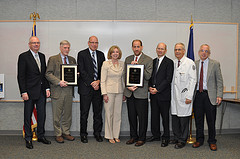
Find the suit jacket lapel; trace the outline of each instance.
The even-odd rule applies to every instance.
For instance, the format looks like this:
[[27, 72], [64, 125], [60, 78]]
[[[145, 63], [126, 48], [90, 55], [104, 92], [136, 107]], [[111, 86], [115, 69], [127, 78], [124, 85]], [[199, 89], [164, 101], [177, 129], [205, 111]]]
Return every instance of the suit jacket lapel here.
[[162, 61], [158, 69], [157, 75], [159, 72], [162, 72], [160, 70], [162, 69], [166, 62], [166, 56], [165, 56]]
[[199, 64], [200, 60], [199, 60], [197, 61], [196, 62], [196, 66], [197, 76], [197, 80], [199, 76]]
[[[35, 57], [33, 57], [33, 56], [30, 50], [29, 49], [28, 55], [31, 62], [33, 66], [34, 67], [36, 67], [34, 68], [40, 72], [39, 68], [38, 67], [37, 63], [35, 59]], [[40, 57], [40, 55], [39, 55], [41, 66], [42, 68], [42, 61]]]
[[143, 63], [143, 61], [145, 57], [144, 58], [145, 54], [143, 52], [139, 60], [138, 61], [139, 64]]
[[213, 66], [213, 62], [210, 58], [209, 60], [208, 66], [207, 77], [207, 81], [208, 83], [209, 77], [210, 76]]
[[60, 54], [59, 52], [58, 58], [58, 62], [61, 64], [63, 64], [62, 59]]

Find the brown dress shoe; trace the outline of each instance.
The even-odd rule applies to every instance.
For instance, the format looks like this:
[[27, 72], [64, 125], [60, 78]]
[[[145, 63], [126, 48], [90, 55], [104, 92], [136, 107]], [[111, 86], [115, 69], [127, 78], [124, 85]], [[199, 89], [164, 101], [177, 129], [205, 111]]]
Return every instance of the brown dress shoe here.
[[216, 151], [217, 149], [217, 145], [215, 144], [209, 144], [209, 146], [212, 151]]
[[55, 140], [59, 143], [64, 143], [64, 140], [62, 136], [56, 136]]
[[192, 146], [193, 148], [197, 148], [203, 145], [199, 142], [195, 142]]
[[132, 138], [125, 143], [128, 145], [135, 143], [136, 141], [136, 140]]
[[137, 141], [135, 145], [136, 146], [138, 147], [144, 145], [146, 143], [143, 141]]
[[75, 138], [69, 134], [70, 135], [67, 135], [63, 134], [62, 137], [67, 140], [71, 141], [75, 140]]

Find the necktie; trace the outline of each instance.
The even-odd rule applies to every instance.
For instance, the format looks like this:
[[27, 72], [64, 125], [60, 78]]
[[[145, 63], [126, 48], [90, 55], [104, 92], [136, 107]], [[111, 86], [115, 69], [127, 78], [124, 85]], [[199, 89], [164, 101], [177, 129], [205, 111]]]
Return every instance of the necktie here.
[[98, 76], [98, 73], [97, 64], [95, 60], [95, 56], [94, 53], [96, 52], [92, 52], [92, 60], [94, 67], [94, 80], [97, 80]]
[[178, 68], [180, 65], [180, 59], [178, 62]]
[[67, 64], [66, 57], [64, 57], [64, 64]]
[[157, 77], [156, 78], [157, 75], [159, 62], [159, 59], [157, 58], [155, 66], [155, 71], [153, 79], [153, 84], [155, 88]]
[[38, 66], [40, 73], [41, 71], [41, 64], [39, 59], [39, 55], [37, 54], [35, 54], [35, 59]]
[[137, 55], [135, 58], [135, 61], [139, 60], [138, 59]]
[[200, 76], [199, 87], [199, 91], [202, 92], [203, 92], [203, 62], [201, 62], [201, 67]]

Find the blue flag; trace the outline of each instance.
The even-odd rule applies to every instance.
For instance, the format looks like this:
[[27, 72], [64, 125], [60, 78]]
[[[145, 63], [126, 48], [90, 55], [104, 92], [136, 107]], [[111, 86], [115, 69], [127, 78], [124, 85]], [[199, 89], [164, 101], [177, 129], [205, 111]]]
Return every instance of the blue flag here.
[[193, 23], [191, 19], [190, 31], [189, 40], [187, 53], [187, 57], [193, 60], [194, 62], [194, 53], [193, 38]]
[[32, 36], [36, 36], [36, 22], [34, 22], [33, 25], [32, 32]]

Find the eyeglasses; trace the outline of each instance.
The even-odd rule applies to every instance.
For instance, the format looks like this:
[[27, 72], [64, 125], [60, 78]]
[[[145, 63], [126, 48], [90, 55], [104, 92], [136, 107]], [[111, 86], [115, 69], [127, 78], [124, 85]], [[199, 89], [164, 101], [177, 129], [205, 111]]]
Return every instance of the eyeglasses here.
[[174, 49], [174, 51], [180, 51], [184, 49], [182, 49]]
[[200, 52], [210, 53], [209, 52], [208, 50], [200, 50]]
[[40, 42], [30, 42], [30, 44], [40, 44]]
[[88, 42], [91, 44], [99, 44], [99, 42]]
[[157, 48], [157, 50], [165, 51], [164, 50], [166, 49], [162, 48]]

